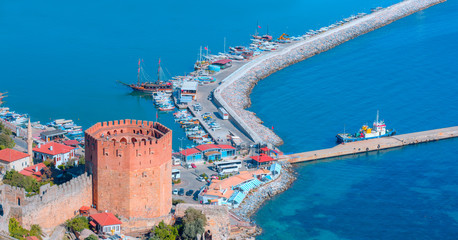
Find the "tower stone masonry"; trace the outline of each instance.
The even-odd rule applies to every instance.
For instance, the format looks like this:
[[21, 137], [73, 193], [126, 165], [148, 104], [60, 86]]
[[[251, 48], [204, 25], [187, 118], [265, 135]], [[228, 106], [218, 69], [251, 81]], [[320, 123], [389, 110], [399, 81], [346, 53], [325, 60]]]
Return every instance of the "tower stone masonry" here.
[[98, 210], [107, 210], [113, 213], [126, 218], [154, 218], [166, 215], [170, 212], [172, 205], [171, 161], [172, 147], [172, 131], [161, 124], [147, 121], [125, 120], [98, 123], [85, 131], [85, 147], [86, 169], [93, 177], [93, 202]]

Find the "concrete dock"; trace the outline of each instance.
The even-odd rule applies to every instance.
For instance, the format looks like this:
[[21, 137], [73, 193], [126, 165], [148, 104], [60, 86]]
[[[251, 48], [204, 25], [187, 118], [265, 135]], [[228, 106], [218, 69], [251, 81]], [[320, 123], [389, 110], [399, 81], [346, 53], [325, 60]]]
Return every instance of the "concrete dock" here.
[[341, 144], [331, 148], [288, 155], [283, 156], [279, 159], [293, 163], [297, 163], [343, 156], [363, 153], [405, 146], [415, 144], [428, 142], [458, 137], [458, 126], [453, 127], [444, 128], [427, 131], [418, 132], [393, 136], [360, 141]]

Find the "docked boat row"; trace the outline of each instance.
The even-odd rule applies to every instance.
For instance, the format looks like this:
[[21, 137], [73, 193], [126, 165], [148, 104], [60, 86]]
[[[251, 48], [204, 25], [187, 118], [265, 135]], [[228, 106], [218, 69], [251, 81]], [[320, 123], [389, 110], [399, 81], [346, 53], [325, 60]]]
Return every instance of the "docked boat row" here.
[[208, 144], [213, 143], [212, 139], [210, 138], [208, 133], [202, 127], [200, 122], [197, 118], [193, 117], [191, 113], [187, 110], [179, 110], [174, 113], [175, 122], [179, 123], [181, 126], [185, 131], [187, 138], [194, 141], [197, 145], [204, 144]]

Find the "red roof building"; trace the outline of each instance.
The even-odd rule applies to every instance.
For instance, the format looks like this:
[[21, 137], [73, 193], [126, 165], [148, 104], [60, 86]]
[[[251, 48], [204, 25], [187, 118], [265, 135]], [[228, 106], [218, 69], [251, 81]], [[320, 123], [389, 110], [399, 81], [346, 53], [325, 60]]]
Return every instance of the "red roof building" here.
[[180, 154], [184, 156], [188, 156], [193, 155], [199, 153], [199, 154], [201, 153], [198, 149], [194, 148], [188, 148], [190, 149], [185, 149], [181, 151], [180, 150]]
[[7, 148], [7, 149], [0, 150], [0, 166], [3, 166], [7, 171], [12, 170], [20, 171], [29, 166], [30, 162], [30, 159], [28, 154], [12, 149]]
[[260, 154], [259, 156], [252, 156], [251, 159], [257, 162], [259, 163], [257, 164], [266, 163], [276, 160], [275, 159], [269, 156], [264, 154]]
[[108, 234], [120, 234], [122, 222], [115, 216], [111, 213], [103, 212], [104, 213], [100, 213], [94, 214], [89, 216], [89, 222], [93, 229], [99, 233]]
[[[34, 158], [43, 161], [52, 161], [54, 164], [56, 168], [60, 165], [65, 164], [75, 157], [75, 149], [74, 147], [66, 146], [66, 145], [54, 142], [48, 142], [47, 144], [41, 145], [33, 149], [34, 154]], [[78, 163], [76, 159], [76, 164]]]
[[235, 151], [236, 148], [230, 145], [220, 144], [218, 145], [217, 146], [221, 149], [234, 149]]
[[30, 176], [34, 178], [38, 181], [41, 181], [46, 167], [47, 166], [43, 163], [39, 163], [26, 168], [25, 168], [21, 171], [19, 173], [25, 176]]
[[210, 151], [214, 151], [219, 149], [219, 146], [214, 144], [205, 144], [201, 145], [194, 147], [202, 152]]
[[77, 147], [79, 144], [80, 143], [76, 140], [65, 140], [67, 141], [63, 141], [63, 144], [68, 145], [66, 146]]

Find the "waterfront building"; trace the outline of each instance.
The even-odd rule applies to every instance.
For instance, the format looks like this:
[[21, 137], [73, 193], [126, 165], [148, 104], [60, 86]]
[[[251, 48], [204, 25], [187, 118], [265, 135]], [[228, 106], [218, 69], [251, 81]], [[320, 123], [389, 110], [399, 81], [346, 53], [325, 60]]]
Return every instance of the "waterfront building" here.
[[205, 160], [210, 161], [210, 160], [213, 161], [221, 160], [221, 152], [219, 151], [220, 149], [217, 145], [213, 144], [205, 144], [194, 147], [202, 153], [205, 159]]
[[0, 166], [6, 171], [14, 170], [18, 172], [29, 166], [30, 166], [29, 155], [25, 153], [13, 149], [5, 148], [7, 149], [0, 150]]
[[271, 174], [270, 170], [264, 169], [259, 169], [254, 171], [241, 171], [240, 174], [221, 180], [213, 179], [210, 185], [205, 188], [199, 193], [198, 198], [201, 204], [220, 205], [226, 205], [234, 207], [238, 206], [244, 198], [249, 191], [264, 183], [260, 180], [267, 181], [271, 178], [265, 178]]
[[232, 66], [232, 60], [230, 59], [223, 59], [216, 61], [211, 64], [211, 65], [218, 66], [220, 70], [221, 69], [225, 69], [228, 68]]
[[99, 211], [108, 211], [128, 219], [133, 222], [137, 219], [151, 219], [164, 216], [170, 213], [172, 206], [172, 183], [171, 179], [172, 171], [172, 131], [158, 122], [130, 120], [121, 120], [101, 123], [97, 123], [85, 131], [85, 147], [86, 169], [92, 175], [93, 189], [93, 203]]
[[281, 155], [283, 154], [279, 151], [272, 149], [271, 149], [267, 147], [264, 147], [260, 149], [260, 153], [271, 157], [273, 158], [277, 158]]
[[71, 160], [75, 160], [73, 164], [78, 165], [78, 160], [75, 155], [75, 148], [58, 143], [54, 142], [49, 142], [43, 145], [39, 144], [36, 148], [33, 149], [34, 155], [34, 159], [41, 161], [52, 161], [56, 168], [61, 165], [66, 164]]
[[38, 181], [41, 181], [43, 176], [47, 170], [48, 172], [49, 170], [44, 163], [40, 163], [27, 167], [20, 171], [19, 173], [25, 176], [29, 176], [34, 178]]
[[202, 144], [193, 148], [185, 149], [180, 152], [181, 157], [185, 164], [189, 164], [204, 161], [215, 161], [222, 160], [236, 156], [236, 150], [233, 146], [229, 145]]
[[253, 164], [259, 167], [260, 166], [268, 165], [272, 163], [274, 161], [276, 161], [277, 160], [263, 153], [259, 154], [261, 155], [256, 156], [252, 156], [250, 157], [252, 160], [252, 164]]
[[217, 145], [219, 149], [220, 154], [221, 152], [221, 157], [222, 159], [229, 158], [236, 156], [236, 148], [230, 145], [218, 144], [220, 145]]
[[46, 143], [51, 141], [55, 141], [64, 139], [64, 135], [68, 132], [61, 130], [60, 130], [56, 129], [58, 130], [45, 131], [40, 133], [40, 138]]
[[179, 91], [179, 100], [180, 104], [187, 104], [191, 102], [192, 101], [197, 99], [197, 91], [198, 83], [196, 82], [194, 82], [184, 81]]
[[122, 222], [115, 216], [111, 213], [107, 212], [102, 212], [104, 213], [100, 213], [94, 214], [89, 216], [88, 220], [91, 227], [94, 231], [100, 234], [107, 234], [112, 235], [121, 233], [121, 226]]
[[198, 149], [194, 148], [188, 148], [190, 149], [185, 149], [181, 151], [180, 152], [181, 157], [184, 164], [185, 165], [189, 165], [192, 163], [203, 161], [202, 154]]

